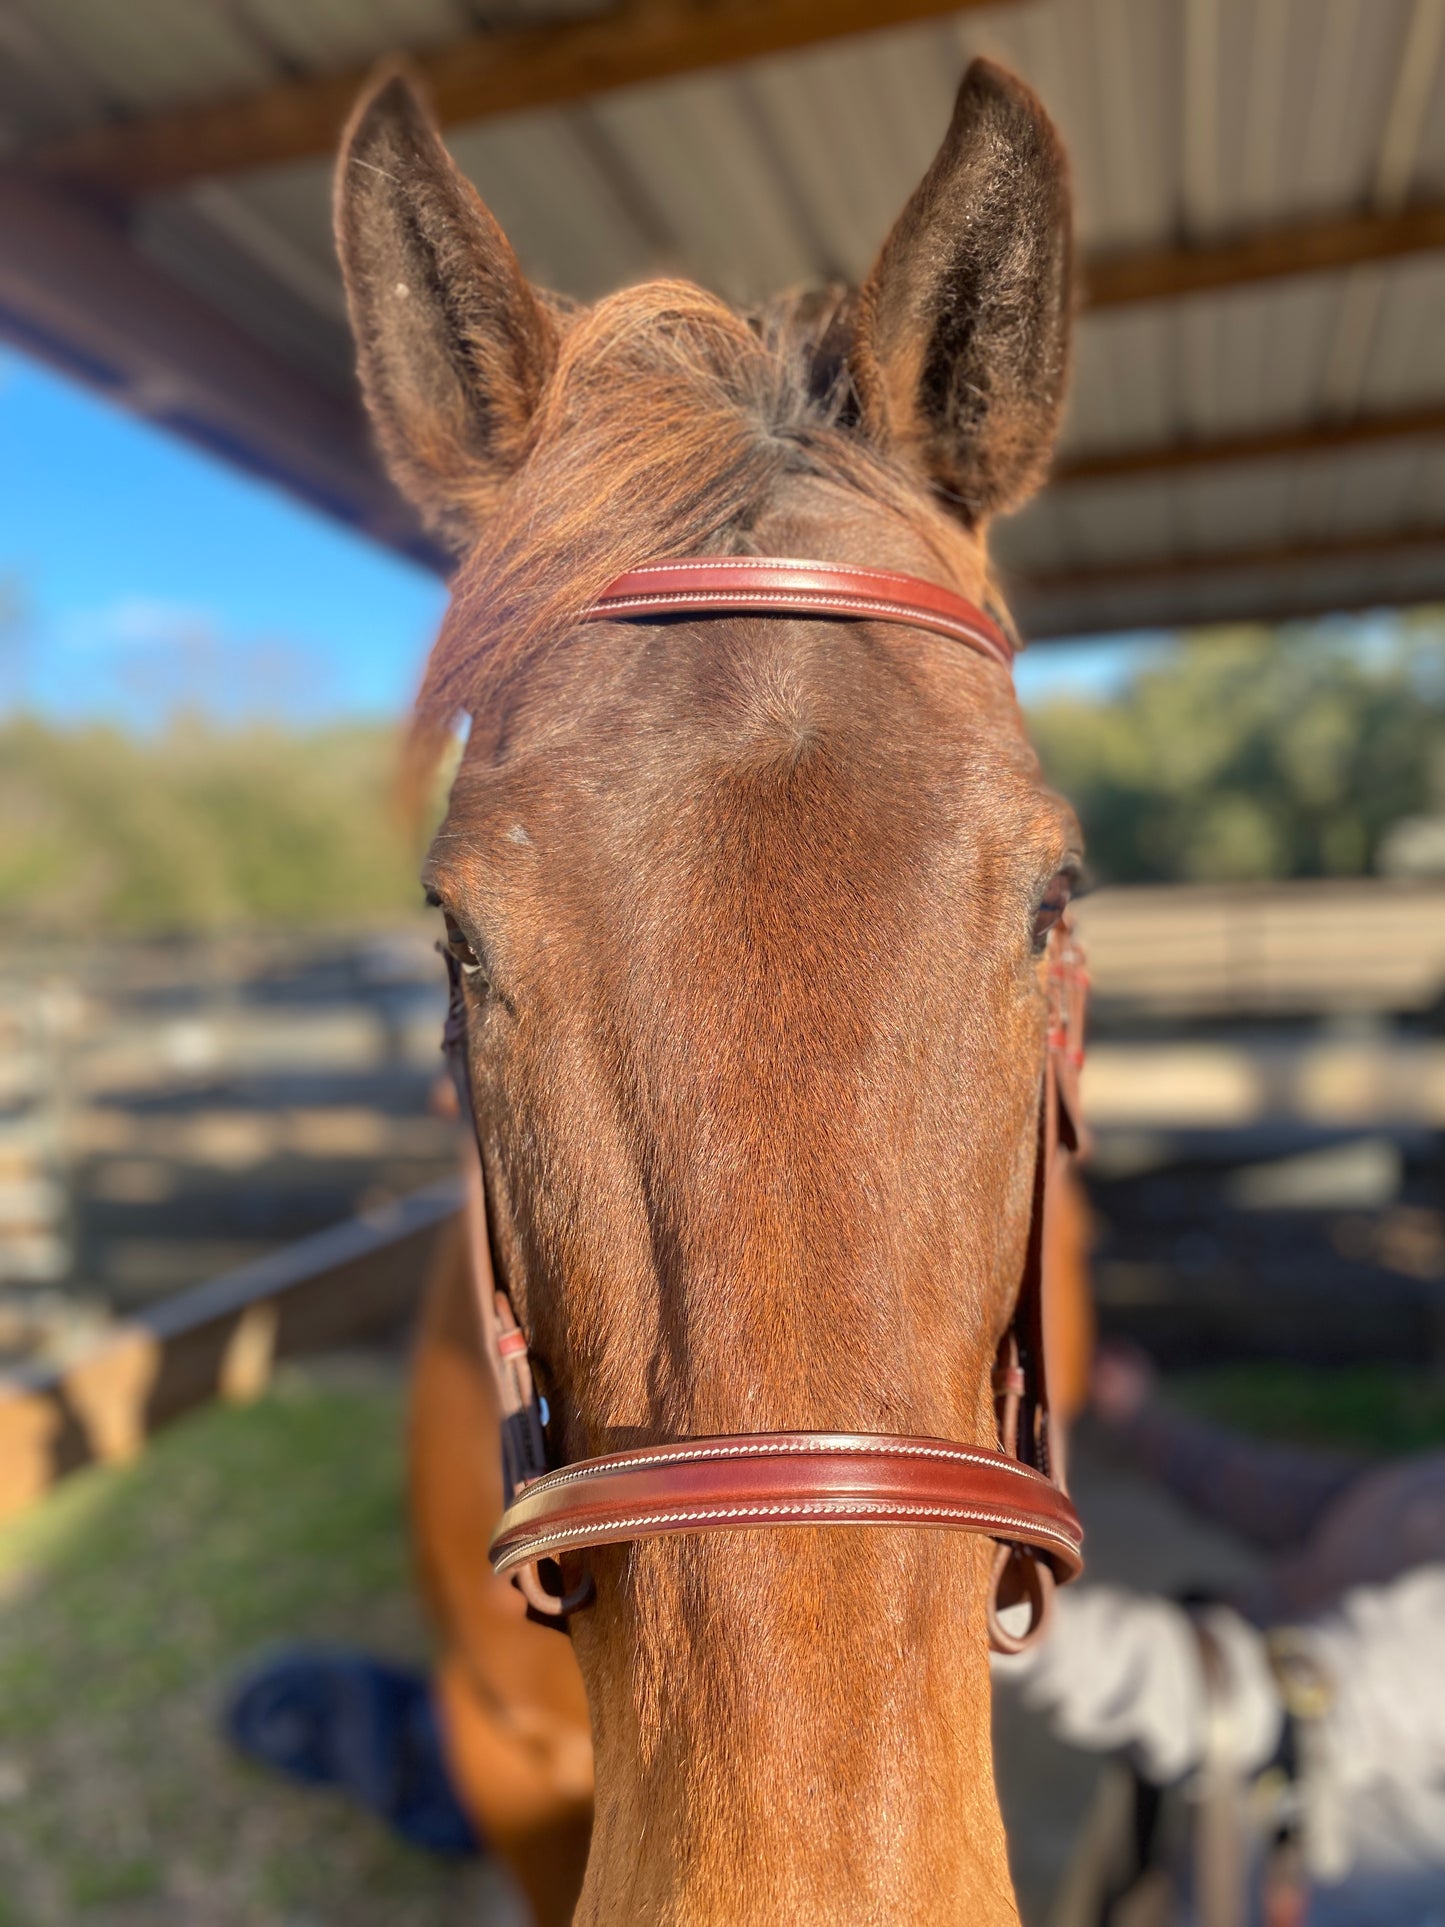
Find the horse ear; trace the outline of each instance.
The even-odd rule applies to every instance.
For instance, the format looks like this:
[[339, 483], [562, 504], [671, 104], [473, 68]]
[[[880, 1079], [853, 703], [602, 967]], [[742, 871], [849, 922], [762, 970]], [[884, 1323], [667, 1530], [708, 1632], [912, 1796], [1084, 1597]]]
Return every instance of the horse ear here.
[[523, 458], [530, 419], [556, 354], [556, 325], [525, 277], [500, 227], [448, 155], [427, 107], [407, 79], [394, 72], [360, 101], [342, 143], [335, 193], [336, 233], [363, 390], [389, 472], [433, 529], [460, 549], [470, 544], [487, 504]]
[[885, 444], [915, 460], [973, 522], [1020, 505], [1043, 481], [1058, 429], [1066, 387], [1072, 300], [1070, 198], [1066, 160], [1052, 125], [1037, 99], [1020, 81], [988, 61], [975, 60], [964, 77], [945, 142], [886, 242], [861, 294], [851, 366], [867, 425]]

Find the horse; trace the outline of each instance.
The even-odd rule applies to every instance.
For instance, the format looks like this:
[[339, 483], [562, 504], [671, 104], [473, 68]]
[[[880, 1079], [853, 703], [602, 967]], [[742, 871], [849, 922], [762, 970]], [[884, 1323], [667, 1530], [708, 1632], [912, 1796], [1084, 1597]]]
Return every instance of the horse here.
[[337, 168], [336, 229], [364, 396], [391, 476], [459, 562], [418, 703], [414, 753], [424, 767], [461, 715], [469, 729], [423, 881], [442, 914], [484, 1215], [481, 1239], [449, 1248], [432, 1283], [411, 1385], [411, 1499], [422, 1575], [442, 1636], [436, 1683], [450, 1758], [477, 1821], [546, 1923], [1007, 1923], [1018, 1919], [991, 1763], [988, 1645], [995, 1548], [977, 1532], [869, 1522], [659, 1533], [560, 1553], [560, 1601], [492, 1575], [486, 1542], [504, 1507], [492, 1302], [475, 1271], [494, 1268], [530, 1359], [552, 1462], [581, 1469], [617, 1452], [653, 1462], [680, 1440], [878, 1435], [999, 1460], [995, 1371], [1035, 1240], [1052, 969], [1082, 851], [1074, 813], [1045, 783], [1000, 661], [908, 620], [736, 606], [588, 621], [620, 574], [679, 558], [815, 557], [819, 569], [887, 570], [967, 601], [980, 634], [1009, 626], [986, 538], [1045, 478], [1065, 397], [1072, 301], [1070, 192], [1064, 151], [1040, 103], [1016, 77], [983, 60], [968, 67], [943, 144], [859, 290], [815, 289], [744, 313], [686, 281], [654, 280], [581, 307], [533, 286], [403, 71], [384, 73], [355, 109]]

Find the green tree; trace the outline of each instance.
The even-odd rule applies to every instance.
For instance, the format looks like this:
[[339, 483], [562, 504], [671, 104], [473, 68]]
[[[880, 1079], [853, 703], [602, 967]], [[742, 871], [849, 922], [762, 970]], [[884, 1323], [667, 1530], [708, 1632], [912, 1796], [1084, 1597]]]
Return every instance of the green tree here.
[[63, 730], [23, 716], [0, 726], [0, 920], [23, 929], [204, 930], [260, 922], [349, 922], [388, 918], [418, 904], [416, 851], [391, 802], [396, 740], [386, 729], [348, 726], [294, 734], [262, 727], [227, 732], [193, 718], [180, 718], [160, 737], [141, 741], [100, 725]]
[[1371, 869], [1382, 835], [1397, 819], [1445, 807], [1445, 618], [1438, 610], [1402, 621], [1387, 643], [1362, 648], [1327, 626], [1213, 630], [1182, 640], [1166, 661], [1141, 672], [1122, 695], [1104, 702], [1067, 697], [1044, 702], [1031, 713], [1031, 730], [1050, 778], [1081, 810], [1093, 867], [1104, 880], [1236, 881], [1257, 878], [1358, 874]]

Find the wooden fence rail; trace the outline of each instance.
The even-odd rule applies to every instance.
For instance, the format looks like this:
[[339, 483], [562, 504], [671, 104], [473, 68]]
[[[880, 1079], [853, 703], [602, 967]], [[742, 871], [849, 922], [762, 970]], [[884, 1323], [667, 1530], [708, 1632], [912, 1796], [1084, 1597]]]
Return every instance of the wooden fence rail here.
[[1087, 945], [1094, 984], [1103, 999], [1128, 1007], [1196, 1017], [1427, 1010], [1445, 991], [1445, 882], [1350, 879], [1225, 886], [1164, 885], [1101, 889], [1080, 902], [1076, 915]]
[[216, 1397], [242, 1401], [263, 1391], [277, 1361], [366, 1339], [392, 1328], [416, 1306], [437, 1240], [461, 1206], [458, 1181], [449, 1178], [383, 1209], [326, 1230], [165, 1301], [125, 1324], [80, 1361], [60, 1369], [28, 1371], [0, 1384], [0, 1520], [36, 1500], [67, 1473], [91, 1462], [118, 1462], [134, 1456], [158, 1428]]

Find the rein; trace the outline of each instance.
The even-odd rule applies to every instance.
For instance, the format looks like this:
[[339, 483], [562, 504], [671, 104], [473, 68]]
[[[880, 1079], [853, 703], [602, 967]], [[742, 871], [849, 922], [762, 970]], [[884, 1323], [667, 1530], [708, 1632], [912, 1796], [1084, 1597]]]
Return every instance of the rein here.
[[[1082, 1569], [1082, 1530], [1051, 1448], [1043, 1331], [1044, 1227], [1065, 1160], [1081, 1143], [1078, 1097], [1087, 984], [1081, 949], [1065, 915], [1048, 941], [1048, 1022], [1030, 1227], [1014, 1316], [1000, 1347], [994, 1377], [999, 1450], [899, 1435], [803, 1432], [687, 1439], [551, 1467], [545, 1405], [535, 1390], [526, 1343], [507, 1293], [496, 1284], [466, 1050], [466, 1014], [460, 967], [447, 956], [451, 995], [444, 1044], [467, 1133], [467, 1227], [484, 1340], [500, 1403], [506, 1507], [490, 1544], [495, 1573], [511, 1575], [535, 1613], [558, 1626], [593, 1597], [590, 1576], [560, 1595], [544, 1586], [539, 1564], [579, 1550], [657, 1535], [792, 1525], [927, 1526], [965, 1530], [997, 1541], [986, 1616], [994, 1650], [1018, 1652], [1042, 1632], [1055, 1584], [1074, 1579]], [[581, 618], [593, 622], [658, 616], [757, 613], [881, 620], [942, 634], [1010, 670], [1015, 649], [994, 618], [954, 592], [905, 574], [826, 563], [751, 557], [715, 557], [645, 565], [616, 578]], [[1018, 1602], [1030, 1607], [1026, 1631], [1011, 1631], [1000, 1615]]]

